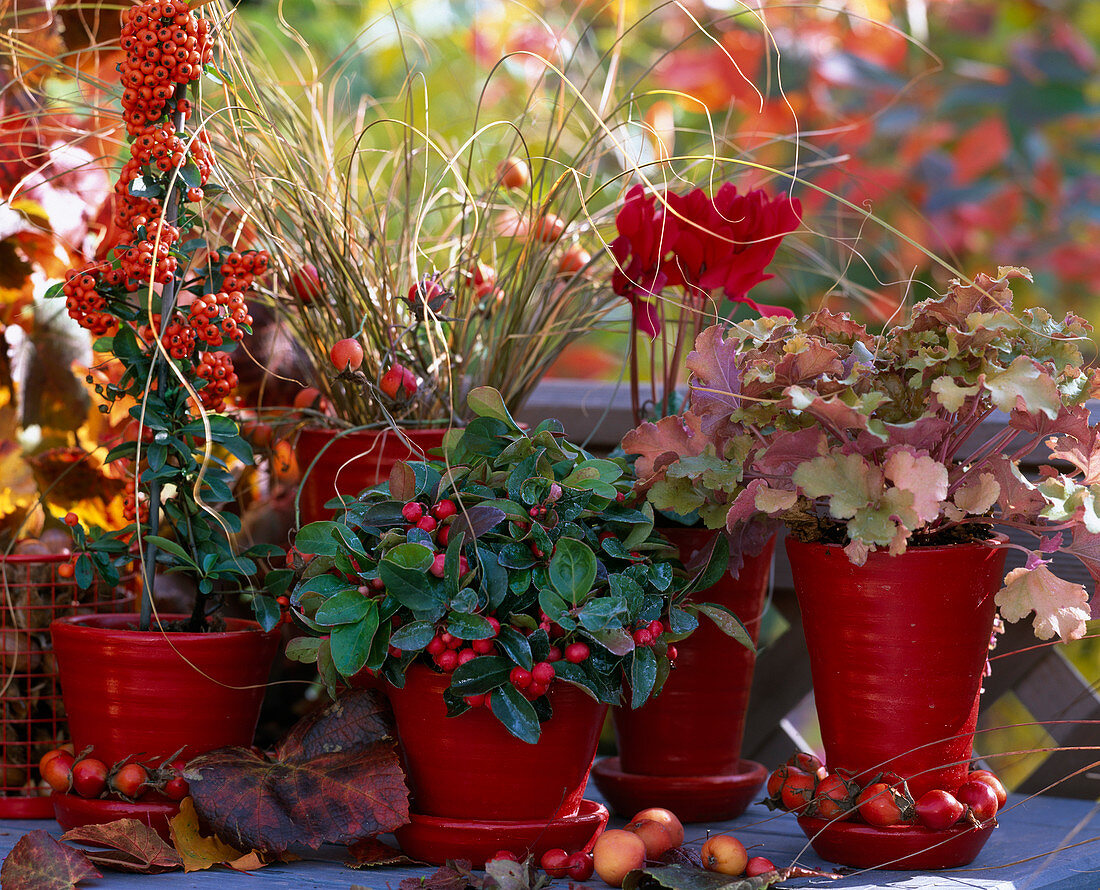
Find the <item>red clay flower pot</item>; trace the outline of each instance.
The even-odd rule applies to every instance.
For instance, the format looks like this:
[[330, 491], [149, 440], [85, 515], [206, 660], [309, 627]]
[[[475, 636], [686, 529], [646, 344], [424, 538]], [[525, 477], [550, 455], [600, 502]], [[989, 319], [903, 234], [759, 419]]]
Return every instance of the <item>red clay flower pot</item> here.
[[[261, 633], [254, 622], [229, 618], [226, 633], [169, 633], [136, 631], [138, 615], [122, 614], [71, 617], [51, 623], [51, 631], [74, 749], [92, 746], [95, 756], [109, 764], [134, 755], [150, 758], [167, 756], [182, 748], [185, 759], [220, 746], [251, 746], [270, 669], [280, 641], [278, 633]], [[186, 616], [161, 615], [165, 622]]]
[[415, 813], [412, 824], [395, 832], [403, 849], [429, 861], [442, 862], [430, 839], [450, 831], [460, 849], [448, 847], [447, 855], [473, 859], [514, 843], [524, 848], [537, 837], [539, 850], [561, 846], [554, 838], [580, 846], [606, 822], [606, 809], [581, 804], [607, 707], [570, 685], [559, 681], [552, 684], [549, 694], [554, 716], [543, 725], [539, 742], [533, 746], [513, 737], [487, 709], [476, 708], [456, 717], [448, 717], [443, 694], [451, 679], [419, 664], [409, 668], [404, 689], [383, 686], [392, 706]]
[[324, 508], [325, 503], [339, 495], [351, 498], [364, 490], [387, 480], [394, 465], [400, 461], [424, 459], [430, 450], [441, 446], [447, 428], [408, 429], [400, 435], [392, 429], [376, 430], [362, 430], [341, 435], [336, 429], [305, 428], [300, 432], [297, 442], [297, 460], [301, 472], [306, 475], [302, 483], [299, 502], [302, 524], [332, 518], [332, 512]]
[[[279, 633], [261, 633], [256, 622], [227, 618], [228, 631], [219, 633], [165, 633], [137, 631], [138, 615], [130, 613], [73, 617], [54, 621], [50, 627], [73, 744], [77, 752], [90, 745], [95, 756], [111, 765], [128, 756], [158, 762], [182, 749], [183, 760], [220, 746], [251, 746], [271, 666], [280, 642]], [[162, 797], [134, 802], [108, 798], [83, 800], [73, 794], [52, 794], [55, 816], [64, 829], [128, 817], [137, 818], [167, 838], [168, 821], [178, 810], [178, 803]], [[163, 621], [182, 619], [181, 615], [161, 615]]]
[[[862, 567], [852, 565], [841, 547], [804, 543], [788, 538], [787, 545], [808, 648], [827, 767], [852, 771], [861, 784], [881, 771], [892, 771], [905, 778], [915, 799], [933, 787], [953, 791], [965, 781], [971, 756], [982, 679], [995, 613], [994, 596], [1003, 584], [1005, 549], [981, 543], [936, 547], [913, 547], [900, 556], [874, 551]], [[866, 866], [866, 857], [855, 853], [838, 862]], [[922, 859], [922, 868], [962, 865], [957, 859], [932, 865]], [[970, 862], [979, 848], [966, 847]], [[945, 858], [954, 847], [943, 845]]]
[[[767, 774], [763, 766], [739, 757], [756, 655], [720, 631], [704, 617], [691, 637], [677, 646], [679, 653], [676, 664], [660, 694], [635, 711], [624, 707], [612, 709], [619, 755], [599, 762], [594, 771], [595, 782], [615, 810], [627, 816], [652, 805], [671, 809], [685, 822], [734, 818], [742, 812], [760, 788]], [[741, 619], [755, 642], [758, 634], [768, 586], [774, 538], [760, 555], [747, 558], [737, 579], [728, 574], [717, 584], [694, 598], [727, 606]], [[710, 544], [717, 533], [708, 529], [678, 528], [661, 530], [679, 547], [684, 561]]]

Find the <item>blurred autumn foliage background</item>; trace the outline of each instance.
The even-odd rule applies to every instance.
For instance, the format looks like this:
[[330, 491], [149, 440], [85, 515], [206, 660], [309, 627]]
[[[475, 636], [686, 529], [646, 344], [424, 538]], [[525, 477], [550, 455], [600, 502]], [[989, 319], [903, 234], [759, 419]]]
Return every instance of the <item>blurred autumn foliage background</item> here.
[[[239, 21], [259, 36], [256, 45], [292, 83], [335, 82], [348, 109], [410, 89], [431, 99], [434, 129], [458, 142], [469, 135], [472, 121], [513, 121], [536, 85], [564, 70], [576, 81], [591, 58], [638, 125], [619, 148], [672, 190], [703, 182], [716, 155], [740, 189], [791, 190], [803, 203], [803, 229], [788, 240], [756, 300], [804, 309], [827, 301], [876, 325], [886, 322], [902, 304], [944, 289], [950, 278], [1011, 264], [1031, 267], [1036, 283], [1018, 295], [1021, 302], [1095, 317], [1100, 278], [1095, 246], [1100, 240], [1100, 5], [1088, 0], [844, 0], [814, 4], [744, 4], [714, 0], [507, 3], [502, 0], [362, 0], [248, 0], [223, 21], [227, 28]], [[124, 157], [114, 74], [119, 5], [99, 0], [0, 0], [0, 115], [0, 315], [6, 346], [0, 354], [0, 524], [36, 528], [46, 517], [32, 505], [48, 489], [54, 517], [76, 506], [104, 525], [124, 484], [101, 468], [103, 447], [128, 419], [100, 413], [85, 369], [93, 363], [90, 342], [57, 305], [40, 300], [49, 280], [105, 244], [109, 182]], [[599, 334], [562, 358], [558, 374], [621, 374], [628, 309], [624, 303], [619, 335]]]

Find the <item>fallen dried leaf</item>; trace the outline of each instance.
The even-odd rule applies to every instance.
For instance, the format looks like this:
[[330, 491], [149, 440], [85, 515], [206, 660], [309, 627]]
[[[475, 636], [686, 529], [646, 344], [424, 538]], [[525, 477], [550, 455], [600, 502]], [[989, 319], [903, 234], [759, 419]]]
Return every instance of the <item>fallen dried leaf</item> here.
[[5, 860], [0, 871], [0, 886], [5, 890], [71, 890], [82, 880], [100, 878], [101, 874], [89, 863], [82, 852], [60, 843], [44, 830], [37, 830], [24, 835], [16, 844]]
[[523, 863], [506, 860], [492, 860], [486, 864], [486, 878], [482, 890], [541, 890], [549, 884], [551, 879], [543, 872], [535, 866], [534, 857], [528, 857]]
[[430, 876], [417, 878], [406, 878], [398, 884], [399, 890], [483, 890], [484, 881], [473, 873], [471, 861], [463, 860], [449, 861]]
[[412, 865], [419, 865], [424, 864], [410, 858], [396, 848], [373, 837], [360, 839], [347, 847], [351, 858], [344, 863], [346, 867], [356, 869], [379, 866]]
[[197, 810], [220, 837], [232, 840], [235, 845], [268, 853], [299, 845], [317, 848], [323, 843], [351, 843], [372, 835], [390, 831], [408, 822], [408, 792], [396, 747], [388, 703], [375, 691], [354, 690], [339, 697], [329, 707], [300, 721], [269, 761], [247, 749], [227, 748], [199, 756], [188, 764], [186, 773]]
[[199, 824], [199, 818], [191, 799], [186, 797], [181, 804], [180, 811], [170, 822], [170, 831], [173, 843], [180, 856], [185, 872], [208, 869], [216, 865], [226, 865], [241, 871], [260, 868], [265, 863], [253, 852], [245, 853], [225, 843], [215, 836], [203, 836]]
[[175, 870], [184, 866], [180, 855], [153, 830], [143, 823], [135, 819], [123, 819], [109, 823], [75, 828], [62, 835], [62, 839], [73, 843], [106, 849], [82, 851], [89, 861], [107, 869], [145, 874], [154, 874]]

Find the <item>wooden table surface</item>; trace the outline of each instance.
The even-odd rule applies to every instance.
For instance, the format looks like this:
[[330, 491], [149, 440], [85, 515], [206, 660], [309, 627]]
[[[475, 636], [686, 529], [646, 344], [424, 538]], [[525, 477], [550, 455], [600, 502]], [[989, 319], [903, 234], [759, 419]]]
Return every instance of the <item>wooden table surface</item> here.
[[[841, 890], [870, 890], [874, 888], [901, 888], [911, 890], [1100, 890], [1100, 803], [1044, 796], [1027, 799], [1013, 795], [1000, 818], [1000, 824], [976, 861], [968, 868], [942, 872], [906, 872], [866, 871], [835, 880], [800, 878], [781, 885], [798, 888], [831, 887]], [[248, 888], [286, 888], [290, 890], [349, 890], [354, 887], [395, 890], [402, 879], [430, 875], [434, 867], [379, 868], [351, 870], [343, 865], [342, 849], [325, 849], [308, 861], [271, 865], [253, 873], [235, 873], [225, 868], [188, 874], [181, 872], [144, 876], [105, 872], [102, 879], [80, 883], [79, 887], [100, 890], [201, 888], [205, 890], [244, 890]], [[762, 805], [753, 804], [745, 815], [732, 822], [687, 826], [687, 843], [699, 849], [708, 829], [736, 834], [750, 849], [750, 855], [766, 855], [778, 865], [800, 864], [815, 867], [828, 867], [808, 847], [792, 816], [771, 814]], [[0, 821], [0, 856], [5, 856], [25, 832], [45, 828], [55, 835], [62, 833], [54, 821]], [[598, 890], [607, 886], [596, 877], [583, 885]], [[567, 890], [569, 881], [562, 879], [551, 886]], [[589, 797], [599, 799], [594, 787], [590, 787]]]

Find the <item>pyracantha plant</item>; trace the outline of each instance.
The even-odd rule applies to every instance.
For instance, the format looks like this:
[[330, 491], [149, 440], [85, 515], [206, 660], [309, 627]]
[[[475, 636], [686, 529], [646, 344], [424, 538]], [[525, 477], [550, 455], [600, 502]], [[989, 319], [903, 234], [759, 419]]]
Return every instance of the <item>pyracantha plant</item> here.
[[724, 546], [691, 578], [672, 558], [673, 551], [653, 532], [653, 510], [627, 502], [632, 483], [623, 460], [598, 459], [564, 440], [560, 423], [548, 419], [527, 433], [515, 423], [495, 389], [473, 389], [466, 403], [473, 419], [466, 427], [448, 432], [441, 461], [398, 464], [387, 485], [363, 493], [334, 520], [311, 523], [297, 532], [294, 557], [301, 575], [290, 596], [294, 616], [316, 635], [295, 639], [287, 646], [290, 657], [316, 663], [330, 688], [366, 669], [401, 688], [410, 665], [423, 664], [452, 678], [445, 694], [450, 715], [485, 706], [517, 737], [534, 743], [551, 710], [546, 694], [552, 683], [571, 682], [602, 702], [618, 704], [628, 681], [631, 706], [638, 707], [663, 685], [678, 642], [694, 630], [701, 612], [749, 646], [744, 629], [728, 609], [687, 599], [693, 591], [710, 587], [727, 566]]
[[[873, 548], [900, 554], [913, 545], [991, 538], [995, 529], [1014, 532], [1032, 545], [1002, 544], [1026, 552], [1026, 564], [1009, 572], [996, 599], [1005, 620], [1016, 621], [1034, 611], [1038, 637], [1080, 638], [1090, 615], [1084, 586], [1059, 577], [1049, 566], [1059, 551], [1080, 558], [1094, 579], [1100, 575], [1100, 436], [1084, 402], [1100, 392], [1098, 371], [1084, 368], [1079, 346], [1092, 328], [1073, 314], [1059, 322], [1041, 308], [1014, 313], [1009, 278], [1031, 278], [1026, 269], [1002, 268], [997, 279], [980, 274], [972, 285], [954, 281], [947, 295], [916, 304], [909, 321], [875, 336], [843, 314], [820, 311], [800, 319], [762, 318], [730, 328], [710, 327], [701, 334], [687, 362], [692, 374], [689, 409], [682, 414], [639, 426], [624, 438], [625, 450], [635, 455], [640, 484], [655, 507], [686, 514], [696, 509], [709, 527], [725, 527], [738, 545], [748, 531], [779, 520], [799, 539], [842, 543], [853, 564], [862, 564]], [[1028, 479], [1021, 464], [1043, 443], [1050, 458]], [[1003, 412], [1005, 425], [983, 423], [996, 412]]]
[[[239, 519], [221, 506], [233, 499], [230, 460], [252, 463], [252, 452], [234, 420], [221, 413], [238, 380], [229, 354], [249, 330], [252, 320], [245, 297], [269, 261], [265, 252], [210, 246], [202, 236], [199, 204], [217, 191], [209, 181], [212, 159], [203, 130], [187, 131], [199, 78], [212, 58], [213, 40], [206, 20], [197, 16], [183, 0], [150, 0], [125, 10], [120, 40], [125, 56], [118, 66], [123, 89], [122, 106], [131, 155], [123, 167], [114, 190], [112, 228], [117, 237], [103, 259], [72, 270], [50, 295], [65, 296], [69, 315], [96, 336], [95, 351], [105, 358], [96, 387], [104, 413], [124, 405], [133, 419], [128, 438], [111, 449], [106, 461], [122, 465], [128, 478], [125, 512], [130, 524], [119, 531], [85, 530], [70, 513], [75, 540], [73, 570], [80, 587], [90, 586], [96, 574], [117, 585], [120, 571], [144, 550], [141, 628], [148, 628], [155, 571], [182, 573], [192, 579], [197, 594], [187, 630], [204, 630], [222, 592], [252, 590], [258, 569], [255, 559], [278, 550], [265, 544], [238, 554], [231, 538], [240, 531]], [[255, 595], [251, 601], [262, 626], [270, 629], [280, 620], [280, 608], [270, 596]]]

